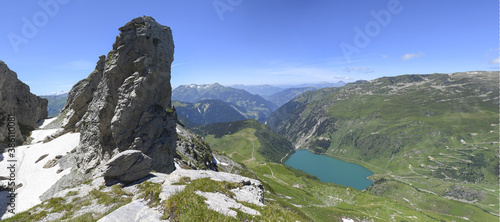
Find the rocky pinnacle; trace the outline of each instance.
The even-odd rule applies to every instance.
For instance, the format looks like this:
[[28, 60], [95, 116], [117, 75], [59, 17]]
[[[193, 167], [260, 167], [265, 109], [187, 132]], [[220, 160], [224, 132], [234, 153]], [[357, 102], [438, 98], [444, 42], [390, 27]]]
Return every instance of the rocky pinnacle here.
[[[103, 61], [102, 56], [95, 70], [89, 77], [87, 84], [76, 84], [68, 95], [74, 95], [68, 102], [65, 108], [68, 112], [64, 123], [66, 129], [74, 127], [81, 132], [80, 143], [75, 152], [76, 162], [79, 169], [86, 173], [102, 165], [117, 154], [126, 150], [139, 150], [153, 159], [152, 164], [154, 171], [169, 173], [174, 169], [173, 162], [177, 136], [175, 128], [176, 124], [176, 117], [171, 102], [171, 64], [173, 60], [174, 47], [171, 29], [158, 23], [151, 17], [144, 16], [136, 18], [119, 28], [120, 32], [111, 50]], [[80, 121], [76, 122], [68, 117], [76, 115]], [[79, 104], [70, 103], [76, 100]]]

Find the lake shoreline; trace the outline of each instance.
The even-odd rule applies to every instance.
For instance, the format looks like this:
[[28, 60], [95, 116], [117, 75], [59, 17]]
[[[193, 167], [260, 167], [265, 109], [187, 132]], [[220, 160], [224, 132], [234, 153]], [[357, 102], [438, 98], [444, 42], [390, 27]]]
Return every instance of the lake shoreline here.
[[[322, 182], [333, 183], [350, 187], [360, 190], [363, 190], [369, 187], [374, 181], [367, 178], [375, 174], [372, 171], [359, 164], [345, 161], [326, 155], [316, 154], [307, 149], [301, 149], [292, 154], [285, 163], [286, 165], [318, 177]], [[332, 169], [341, 169], [339, 170], [330, 170]]]

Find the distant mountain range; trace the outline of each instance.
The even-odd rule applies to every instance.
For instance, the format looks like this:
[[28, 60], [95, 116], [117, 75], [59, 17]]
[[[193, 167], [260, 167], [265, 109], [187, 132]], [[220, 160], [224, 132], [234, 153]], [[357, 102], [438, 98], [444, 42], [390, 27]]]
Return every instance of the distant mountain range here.
[[59, 91], [55, 92], [48, 94], [48, 96], [54, 96], [66, 94], [69, 92], [67, 91]]
[[179, 121], [189, 128], [201, 125], [216, 123], [221, 122], [228, 122], [233, 121], [244, 120], [248, 118], [243, 115], [244, 109], [233, 104], [225, 102], [221, 100], [203, 100], [197, 103], [189, 103], [177, 101], [174, 100], [173, 103], [176, 109], [178, 116]]
[[241, 89], [253, 94], [256, 94], [262, 96], [268, 96], [273, 94], [278, 93], [286, 89], [286, 88], [279, 87], [275, 86], [267, 85], [249, 85], [237, 84], [235, 85], [231, 85], [230, 87], [238, 89]]
[[234, 105], [241, 108], [242, 115], [248, 118], [256, 119], [263, 122], [272, 112], [278, 108], [278, 106], [266, 100], [260, 96], [252, 94], [244, 90], [223, 86], [217, 83], [213, 84], [201, 85], [182, 85], [176, 88], [172, 92], [172, 99], [183, 102], [193, 103], [197, 103], [203, 100], [220, 100]]
[[[186, 85], [180, 86], [173, 90], [173, 99], [177, 101], [176, 107], [178, 107], [179, 117], [186, 126], [190, 127], [218, 122], [224, 122], [241, 120], [242, 115], [244, 119], [256, 119], [263, 122], [273, 111], [302, 93], [326, 87], [336, 87], [344, 85], [344, 82], [332, 83], [325, 83], [293, 85], [285, 86], [257, 85], [250, 86], [244, 85], [234, 85], [230, 87], [220, 85], [216, 83], [203, 85]], [[48, 118], [57, 116], [64, 106], [68, 95], [68, 91], [59, 91], [50, 94], [39, 96], [48, 100]], [[210, 107], [202, 112], [198, 112], [199, 105]], [[213, 116], [218, 114], [218, 117]]]
[[287, 89], [269, 96], [264, 96], [264, 98], [280, 107], [291, 100], [303, 93], [305, 92], [318, 90], [316, 89], [318, 88], [310, 87], [305, 87], [301, 88], [293, 88]]
[[[304, 92], [312, 91], [327, 87], [339, 87], [345, 85], [345, 82], [332, 83], [322, 82], [324, 83], [283, 86], [257, 85], [248, 86], [246, 85], [234, 85], [230, 87], [221, 85], [217, 83], [200, 85], [193, 84], [189, 85], [182, 85], [176, 88], [172, 92], [172, 99], [178, 101], [176, 107], [178, 106], [179, 117], [184, 124], [189, 127], [216, 122], [226, 122], [238, 120], [241, 117], [234, 114], [237, 112], [247, 119], [256, 119], [262, 122], [274, 111], [281, 106]], [[199, 109], [200, 105], [205, 106], [205, 109]], [[220, 113], [226, 111], [229, 113], [222, 114]], [[212, 100], [219, 100], [219, 102], [215, 102]], [[210, 102], [203, 100], [211, 100]], [[228, 104], [221, 103], [222, 101]]]
[[58, 115], [64, 107], [65, 104], [68, 96], [68, 92], [62, 91], [58, 92], [56, 92], [49, 95], [43, 95], [39, 97], [44, 98], [48, 100], [48, 104], [47, 108], [48, 112], [48, 118], [54, 117]]
[[330, 87], [340, 87], [345, 85], [346, 83], [342, 81], [340, 81], [336, 83], [325, 82], [315, 83], [310, 83], [291, 85], [267, 85], [269, 84], [261, 85], [247, 85], [239, 84], [230, 86], [233, 88], [242, 89], [253, 94], [257, 94], [264, 97], [279, 93], [284, 91], [288, 89], [297, 88], [311, 88], [320, 89]]

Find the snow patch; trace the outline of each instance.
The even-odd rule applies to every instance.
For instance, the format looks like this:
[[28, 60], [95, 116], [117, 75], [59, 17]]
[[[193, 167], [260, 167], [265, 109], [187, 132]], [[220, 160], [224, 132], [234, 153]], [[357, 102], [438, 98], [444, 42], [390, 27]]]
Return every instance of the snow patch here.
[[[10, 173], [7, 167], [14, 163], [16, 168], [16, 185], [21, 184], [23, 185], [16, 190], [17, 195], [15, 212], [21, 212], [41, 203], [40, 196], [65, 175], [69, 174], [72, 169], [67, 169], [61, 172], [57, 173], [59, 168], [57, 165], [50, 168], [43, 168], [46, 162], [51, 160], [60, 155], [65, 155], [76, 147], [79, 143], [80, 133], [68, 133], [46, 143], [39, 143], [16, 147], [16, 162], [7, 162], [7, 159], [12, 161], [12, 158], [3, 157], [0, 163], [0, 176], [8, 176]], [[54, 130], [36, 130], [31, 133], [35, 141], [39, 141], [47, 135], [53, 134]], [[5, 203], [9, 202], [6, 198], [8, 192], [3, 192], [0, 196], [0, 202]], [[49, 155], [41, 161], [35, 163], [39, 158], [47, 153]], [[13, 215], [11, 214], [4, 214], [2, 220]]]
[[44, 119], [40, 120], [37, 124], [40, 129], [44, 128], [45, 127], [57, 118], [58, 117], [52, 117], [54, 118]]

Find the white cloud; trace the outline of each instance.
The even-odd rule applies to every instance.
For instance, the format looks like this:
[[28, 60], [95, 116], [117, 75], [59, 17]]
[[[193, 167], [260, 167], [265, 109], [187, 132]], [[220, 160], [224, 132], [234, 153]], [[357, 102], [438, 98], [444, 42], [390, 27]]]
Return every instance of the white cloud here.
[[61, 64], [55, 67], [55, 68], [60, 70], [77, 71], [93, 69], [95, 65], [96, 64], [85, 60], [76, 60], [67, 63]]
[[385, 54], [382, 54], [381, 57], [383, 58], [387, 58], [389, 56]]
[[421, 57], [425, 55], [423, 52], [421, 52], [417, 54], [413, 53], [410, 53], [406, 54], [401, 57], [402, 60], [407, 60], [415, 58]]
[[500, 64], [500, 57], [497, 57], [497, 58], [490, 61], [490, 64]]

